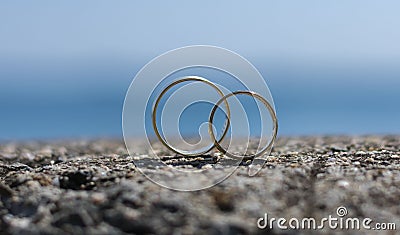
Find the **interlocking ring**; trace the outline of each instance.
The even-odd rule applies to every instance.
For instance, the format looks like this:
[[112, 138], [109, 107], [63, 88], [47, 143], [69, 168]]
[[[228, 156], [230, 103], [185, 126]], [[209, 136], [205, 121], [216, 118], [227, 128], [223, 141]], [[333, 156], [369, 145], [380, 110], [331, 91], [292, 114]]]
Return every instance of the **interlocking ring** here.
[[[204, 78], [197, 76], [188, 76], [190, 77], [185, 77], [174, 82], [167, 86], [160, 94], [155, 102], [152, 112], [152, 120], [153, 128], [157, 137], [165, 147], [174, 152], [181, 155], [186, 156], [198, 156], [207, 153], [216, 147], [220, 152], [229, 157], [239, 159], [243, 158], [245, 156], [239, 156], [229, 152], [221, 146], [220, 142], [221, 143], [225, 137], [228, 131], [230, 124], [230, 115], [231, 113], [228, 101], [226, 100], [230, 97], [240, 95], [247, 95], [257, 99], [263, 103], [268, 110], [271, 117], [273, 121], [273, 134], [270, 142], [259, 151], [258, 152], [247, 157], [251, 158], [255, 158], [260, 156], [272, 148], [273, 143], [276, 138], [277, 134], [278, 126], [277, 118], [274, 110], [270, 103], [263, 97], [259, 94], [255, 92], [251, 91], [237, 91], [230, 93], [226, 95], [212, 82]], [[215, 104], [210, 114], [209, 119], [208, 131], [211, 138], [213, 142], [212, 146], [205, 150], [200, 152], [192, 151], [186, 151], [180, 150], [168, 144], [166, 140], [162, 137], [158, 129], [157, 124], [157, 109], [161, 99], [169, 89], [178, 84], [187, 81], [197, 81], [202, 82], [210, 86], [216, 90], [222, 98]], [[214, 116], [217, 109], [222, 102], [224, 102], [226, 109], [226, 119], [224, 127], [223, 133], [218, 140], [215, 135], [213, 129]]]
[[155, 102], [152, 112], [152, 120], [153, 128], [157, 137], [162, 143], [166, 147], [170, 150], [178, 154], [186, 156], [197, 156], [202, 155], [210, 151], [215, 148], [215, 142], [218, 143], [222, 141], [227, 133], [229, 127], [230, 113], [230, 109], [227, 101], [224, 102], [226, 107], [226, 117], [227, 119], [225, 123], [223, 133], [219, 140], [213, 139], [214, 144], [209, 148], [205, 150], [200, 152], [192, 151], [185, 151], [175, 148], [169, 144], [167, 142], [161, 135], [158, 129], [157, 124], [157, 109], [162, 97], [164, 96], [166, 92], [174, 86], [180, 83], [188, 81], [197, 81], [202, 82], [210, 86], [216, 90], [222, 98], [224, 94], [215, 84], [204, 78], [197, 76], [188, 76], [190, 77], [185, 77], [174, 82], [167, 86], [161, 93]]
[[278, 124], [276, 116], [274, 110], [268, 101], [263, 97], [257, 93], [250, 91], [237, 91], [228, 94], [221, 98], [215, 105], [212, 110], [210, 114], [209, 121], [209, 133], [217, 149], [225, 155], [232, 158], [243, 158], [243, 156], [240, 156], [230, 153], [220, 145], [220, 141], [216, 141], [216, 139], [212, 128], [214, 116], [217, 109], [222, 102], [226, 102], [229, 97], [240, 95], [246, 95], [251, 96], [261, 101], [265, 105], [269, 112], [273, 121], [273, 135], [269, 143], [264, 147], [257, 153], [251, 155], [250, 158], [254, 158], [258, 157], [262, 155], [267, 151], [272, 148], [272, 145], [277, 136]]

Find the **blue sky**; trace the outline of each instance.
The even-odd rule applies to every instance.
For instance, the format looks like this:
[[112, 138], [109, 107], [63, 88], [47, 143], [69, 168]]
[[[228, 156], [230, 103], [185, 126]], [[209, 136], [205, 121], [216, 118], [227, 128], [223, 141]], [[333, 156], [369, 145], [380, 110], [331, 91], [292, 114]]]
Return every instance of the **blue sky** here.
[[[398, 103], [400, 97], [397, 93], [400, 85], [400, 1], [345, 0], [337, 1], [259, 1], [241, 4], [230, 1], [147, 1], [143, 2], [129, 1], [3, 1], [0, 5], [0, 104], [3, 110], [0, 127], [0, 139], [90, 136], [120, 136], [120, 113], [125, 92], [136, 72], [151, 59], [164, 52], [179, 47], [196, 44], [206, 44], [220, 46], [237, 52], [252, 62], [264, 75], [275, 98], [282, 134], [329, 134], [400, 133]], [[89, 120], [92, 116], [104, 116], [98, 123]]]
[[197, 44], [210, 44], [229, 48], [246, 56], [275, 56], [322, 57], [332, 59], [391, 59], [399, 57], [400, 19], [398, 12], [400, 5], [398, 1], [343, 0], [339, 1], [260, 1], [249, 4], [240, 4], [229, 1], [200, 1], [194, 2], [172, 1], [165, 2], [147, 1], [139, 4], [134, 1], [40, 1], [2, 1], [0, 10], [2, 42], [0, 46], [2, 57], [8, 56], [57, 57], [95, 57], [102, 55], [131, 57], [133, 55], [147, 56], [143, 60], [156, 56], [162, 52], [186, 45]]

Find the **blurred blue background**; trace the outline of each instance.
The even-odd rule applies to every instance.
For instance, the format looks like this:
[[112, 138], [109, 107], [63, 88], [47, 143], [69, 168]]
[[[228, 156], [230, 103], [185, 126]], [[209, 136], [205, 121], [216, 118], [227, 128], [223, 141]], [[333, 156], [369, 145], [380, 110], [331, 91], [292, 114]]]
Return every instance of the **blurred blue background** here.
[[0, 2], [0, 140], [68, 138], [81, 137], [121, 137], [121, 113], [125, 94], [131, 81], [140, 68], [153, 58], [171, 49], [194, 44], [208, 44], [223, 47], [239, 53], [255, 65], [266, 79], [274, 98], [280, 125], [280, 135], [349, 134], [400, 134], [400, 104], [400, 1], [345, 0], [337, 1], [263, 1], [239, 4], [228, 1], [164, 2], [148, 1], [139, 3], [134, 1], [4, 1]]

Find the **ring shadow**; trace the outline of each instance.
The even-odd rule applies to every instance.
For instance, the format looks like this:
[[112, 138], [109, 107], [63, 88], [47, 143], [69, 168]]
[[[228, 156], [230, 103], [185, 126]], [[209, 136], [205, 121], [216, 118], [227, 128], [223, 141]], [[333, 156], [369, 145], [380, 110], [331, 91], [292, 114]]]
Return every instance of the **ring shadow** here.
[[233, 166], [239, 165], [242, 166], [247, 166], [253, 163], [254, 157], [252, 156], [245, 156], [241, 159], [236, 159], [230, 158], [226, 156], [216, 156], [209, 154], [205, 154], [197, 156], [186, 156], [177, 154], [173, 156], [165, 156], [160, 158], [162, 162], [168, 165], [173, 166], [191, 166], [200, 169], [209, 164], [210, 165]]

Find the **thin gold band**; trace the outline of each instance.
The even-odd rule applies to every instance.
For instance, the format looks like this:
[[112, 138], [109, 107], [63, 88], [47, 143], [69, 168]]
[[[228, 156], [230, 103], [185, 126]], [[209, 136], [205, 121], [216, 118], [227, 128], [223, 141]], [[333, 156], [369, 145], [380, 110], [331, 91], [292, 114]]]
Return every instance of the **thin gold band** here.
[[202, 155], [210, 151], [216, 147], [216, 143], [219, 144], [224, 138], [229, 128], [230, 118], [230, 110], [227, 100], [219, 102], [219, 104], [224, 102], [226, 107], [226, 117], [227, 119], [224, 126], [224, 130], [222, 135], [218, 141], [216, 139], [213, 135], [213, 145], [205, 151], [198, 152], [194, 151], [183, 151], [173, 147], [169, 144], [167, 142], [161, 135], [158, 129], [156, 119], [157, 121], [157, 109], [162, 97], [169, 89], [178, 84], [183, 82], [190, 81], [197, 81], [202, 82], [212, 87], [218, 92], [221, 97], [225, 97], [223, 93], [215, 84], [204, 78], [196, 76], [188, 76], [190, 77], [185, 77], [174, 82], [167, 86], [161, 93], [158, 97], [154, 105], [152, 112], [152, 122], [154, 131], [158, 138], [162, 143], [165, 147], [174, 152], [186, 156], [197, 156]]
[[219, 100], [215, 105], [212, 110], [210, 114], [209, 121], [209, 130], [208, 130], [211, 138], [214, 142], [214, 144], [218, 150], [222, 152], [225, 155], [232, 158], [241, 159], [244, 157], [242, 156], [238, 156], [228, 152], [228, 151], [223, 148], [220, 144], [221, 141], [216, 141], [216, 139], [212, 128], [214, 116], [217, 109], [222, 102], [226, 102], [229, 97], [239, 95], [248, 95], [253, 97], [259, 100], [265, 105], [269, 112], [273, 121], [273, 134], [272, 138], [268, 144], [260, 151], [250, 157], [255, 158], [262, 155], [267, 151], [272, 148], [273, 143], [277, 136], [278, 124], [275, 112], [271, 105], [270, 104], [266, 99], [257, 93], [250, 91], [237, 91], [226, 95]]

